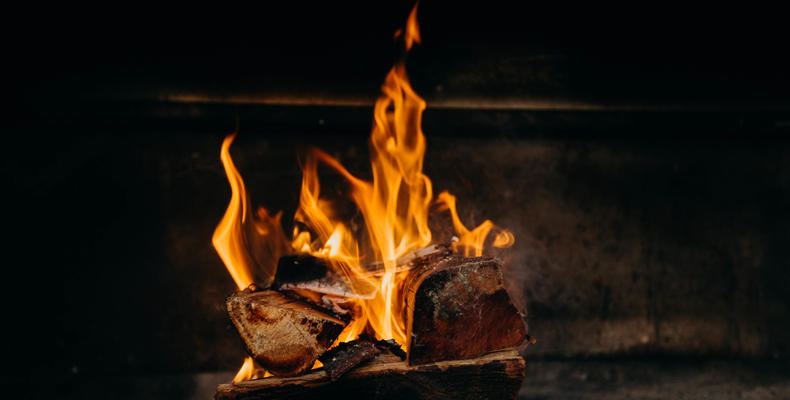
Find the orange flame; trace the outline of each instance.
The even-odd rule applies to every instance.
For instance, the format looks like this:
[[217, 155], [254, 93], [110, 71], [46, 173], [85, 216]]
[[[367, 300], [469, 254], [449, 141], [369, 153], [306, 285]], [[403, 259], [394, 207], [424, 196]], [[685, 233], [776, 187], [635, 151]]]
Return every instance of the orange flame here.
[[252, 261], [246, 246], [242, 227], [246, 219], [248, 211], [248, 200], [244, 183], [229, 154], [229, 148], [236, 135], [235, 132], [224, 139], [221, 149], [221, 160], [232, 189], [230, 203], [225, 214], [213, 234], [212, 242], [235, 282], [240, 290], [245, 288], [253, 283], [252, 274]]
[[242, 366], [239, 370], [235, 376], [232, 381], [234, 383], [243, 381], [253, 379], [255, 371], [254, 361], [253, 361], [252, 357], [247, 357], [244, 362]]
[[[267, 371], [259, 367], [254, 361], [252, 357], [246, 357], [244, 362], [242, 366], [234, 377], [232, 381], [234, 383], [249, 380], [269, 377], [273, 375]], [[320, 361], [316, 361], [316, 365], [313, 366], [313, 368], [318, 368], [324, 366]]]
[[[282, 230], [280, 212], [271, 217], [265, 208], [259, 207], [257, 214], [251, 214], [249, 200], [242, 177], [236, 168], [229, 153], [229, 148], [235, 137], [235, 133], [226, 137], [222, 144], [220, 157], [231, 187], [231, 199], [225, 214], [213, 233], [212, 242], [240, 291], [254, 282], [268, 286], [273, 279], [277, 261], [282, 255], [287, 253], [289, 245]], [[257, 279], [253, 279], [253, 271], [259, 271]]]
[[512, 233], [506, 230], [497, 228], [490, 220], [486, 220], [477, 227], [470, 231], [460, 220], [456, 208], [456, 197], [446, 191], [439, 194], [437, 198], [436, 202], [442, 210], [449, 210], [451, 215], [455, 231], [460, 237], [458, 241], [453, 244], [454, 248], [457, 252], [462, 250], [465, 256], [482, 256], [485, 241], [491, 231], [496, 229], [497, 231], [492, 245], [499, 248], [510, 247], [514, 242], [514, 237]]
[[[414, 43], [420, 43], [421, 41], [417, 19], [417, 10], [419, 3], [418, 1], [413, 7], [407, 20], [405, 30], [406, 30], [406, 34], [404, 38], [405, 50], [409, 51]], [[401, 35], [403, 31], [399, 29], [395, 34], [396, 38]]]
[[[396, 260], [407, 253], [428, 245], [431, 241], [431, 233], [428, 224], [428, 212], [432, 197], [432, 182], [421, 172], [425, 150], [425, 138], [421, 130], [421, 116], [426, 104], [412, 89], [407, 79], [404, 62], [399, 62], [389, 72], [382, 87], [382, 96], [377, 100], [374, 110], [374, 125], [370, 140], [373, 182], [363, 181], [350, 174], [339, 162], [319, 150], [312, 150], [303, 167], [303, 182], [299, 208], [295, 218], [316, 234], [323, 247], [312, 252], [327, 255], [358, 291], [361, 285], [377, 287], [374, 298], [361, 301], [363, 316], [344, 333], [347, 338], [354, 339], [365, 327], [361, 320], [366, 319], [377, 337], [384, 339], [392, 338], [404, 345], [406, 341], [405, 329], [395, 291], [402, 277], [395, 274]], [[361, 269], [359, 243], [344, 222], [333, 217], [333, 211], [328, 203], [317, 201], [320, 189], [316, 165], [320, 161], [347, 179], [351, 187], [350, 196], [364, 218], [372, 256], [384, 265], [384, 274], [375, 280], [367, 277]], [[416, 21], [406, 32], [405, 42], [407, 46], [417, 39]], [[297, 236], [299, 249], [304, 249], [305, 236], [300, 232]], [[415, 21], [417, 12], [413, 11], [409, 20]]]
[[[421, 119], [427, 103], [411, 88], [406, 72], [405, 63], [402, 59], [389, 71], [382, 86], [382, 93], [374, 107], [374, 122], [370, 138], [372, 181], [365, 181], [354, 176], [332, 157], [317, 149], [310, 149], [302, 164], [303, 176], [298, 208], [294, 217], [297, 223], [289, 245], [284, 239], [280, 222], [280, 213], [271, 218], [262, 207], [256, 217], [248, 214], [248, 201], [243, 182], [230, 157], [228, 149], [236, 134], [229, 135], [223, 143], [221, 156], [232, 190], [231, 201], [225, 215], [214, 233], [214, 244], [240, 290], [252, 283], [253, 267], [263, 268], [266, 279], [272, 277], [278, 257], [287, 252], [308, 253], [328, 260], [335, 271], [343, 276], [360, 298], [350, 299], [354, 304], [354, 319], [339, 336], [337, 343], [354, 340], [367, 329], [381, 339], [394, 339], [405, 347], [407, 338], [399, 289], [406, 272], [396, 272], [397, 260], [430, 244], [433, 237], [428, 225], [429, 210], [434, 201], [431, 180], [422, 172], [426, 143], [421, 127]], [[455, 197], [444, 191], [436, 200], [442, 210], [449, 210], [459, 239], [453, 248], [467, 255], [482, 255], [484, 243], [490, 232], [495, 229], [494, 247], [507, 247], [513, 243], [513, 236], [510, 232], [498, 229], [488, 220], [471, 230], [461, 223], [455, 208]], [[342, 220], [332, 202], [322, 197], [318, 170], [319, 164], [341, 176], [349, 186], [348, 196], [364, 219], [364, 234], [355, 234], [348, 221]], [[407, 51], [420, 40], [415, 6], [409, 16], [405, 29], [395, 35], [403, 34], [403, 42]], [[252, 378], [255, 364], [249, 358], [233, 381]], [[363, 267], [375, 261], [383, 266], [375, 275]], [[269, 244], [256, 256], [255, 249], [263, 246], [263, 238]], [[246, 229], [250, 223], [258, 229]]]

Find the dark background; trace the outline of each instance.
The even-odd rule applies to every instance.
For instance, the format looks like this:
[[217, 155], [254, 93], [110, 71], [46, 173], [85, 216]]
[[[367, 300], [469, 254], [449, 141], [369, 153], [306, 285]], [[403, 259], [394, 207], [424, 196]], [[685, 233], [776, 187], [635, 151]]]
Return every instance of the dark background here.
[[[790, 83], [786, 26], [779, 11], [755, 5], [739, 8], [664, 4], [651, 9], [597, 5], [593, 8], [527, 5], [518, 9], [496, 2], [467, 6], [423, 2], [419, 14], [423, 42], [408, 57], [412, 85], [429, 102], [423, 123], [429, 146], [424, 167], [437, 189], [457, 194], [461, 216], [472, 225], [488, 218], [516, 233], [516, 245], [506, 254], [508, 289], [520, 308], [529, 312], [530, 332], [539, 342], [523, 353], [529, 364], [523, 397], [549, 397], [569, 381], [591, 394], [644, 381], [699, 387], [682, 377], [705, 371], [704, 382], [741, 382], [731, 393], [756, 393], [787, 376], [790, 294], [788, 260], [790, 159]], [[308, 145], [321, 146], [364, 177], [373, 100], [398, 51], [392, 39], [412, 6], [407, 1], [388, 5], [280, 5], [257, 11], [224, 6], [207, 9], [144, 6], [8, 8], [3, 31], [6, 75], [3, 172], [6, 219], [4, 299], [7, 338], [4, 342], [3, 383], [33, 397], [201, 397], [242, 362], [243, 350], [223, 312], [223, 298], [235, 288], [209, 239], [227, 204], [229, 191], [218, 157], [222, 137], [240, 127], [232, 152], [256, 204], [285, 212], [286, 231], [299, 194], [298, 154]], [[721, 378], [720, 371], [739, 371]]]

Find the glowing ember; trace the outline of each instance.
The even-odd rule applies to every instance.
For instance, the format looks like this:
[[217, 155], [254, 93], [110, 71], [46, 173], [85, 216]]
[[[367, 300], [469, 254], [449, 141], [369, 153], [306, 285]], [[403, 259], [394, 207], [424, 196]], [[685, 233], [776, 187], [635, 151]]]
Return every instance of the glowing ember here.
[[[454, 244], [454, 250], [469, 255], [482, 255], [485, 239], [495, 229], [494, 247], [508, 247], [514, 242], [511, 232], [498, 229], [488, 220], [471, 230], [462, 225], [455, 208], [455, 197], [446, 192], [441, 193], [434, 202], [432, 183], [422, 171], [426, 144], [421, 128], [421, 117], [426, 105], [409, 84], [404, 61], [400, 61], [389, 71], [374, 109], [374, 124], [370, 138], [372, 181], [357, 179], [336, 160], [320, 150], [312, 149], [305, 157], [302, 167], [303, 177], [298, 210], [294, 217], [296, 224], [290, 244], [285, 238], [278, 213], [273, 217], [261, 207], [255, 215], [250, 210], [249, 201], [242, 178], [231, 160], [228, 149], [236, 134], [229, 135], [222, 144], [221, 159], [232, 189], [231, 201], [223, 218], [214, 233], [213, 244], [240, 290], [255, 282], [261, 285], [270, 285], [279, 257], [289, 253], [308, 253], [328, 260], [332, 268], [348, 281], [355, 293], [366, 294], [366, 298], [352, 299], [355, 303], [354, 319], [339, 336], [338, 343], [354, 340], [367, 329], [379, 339], [395, 339], [400, 345], [406, 345], [405, 323], [398, 290], [406, 272], [396, 272], [397, 259], [431, 244], [432, 236], [428, 224], [429, 209], [434, 205], [449, 211], [459, 240]], [[353, 234], [348, 221], [340, 220], [332, 203], [321, 197], [318, 169], [321, 164], [343, 177], [349, 188], [348, 196], [364, 218], [365, 230], [363, 234]], [[409, 15], [405, 30], [399, 30], [396, 34], [407, 50], [420, 41], [415, 7]], [[239, 381], [258, 377], [252, 359], [248, 358], [234, 380]], [[363, 266], [377, 261], [383, 270], [378, 274], [370, 274]]]

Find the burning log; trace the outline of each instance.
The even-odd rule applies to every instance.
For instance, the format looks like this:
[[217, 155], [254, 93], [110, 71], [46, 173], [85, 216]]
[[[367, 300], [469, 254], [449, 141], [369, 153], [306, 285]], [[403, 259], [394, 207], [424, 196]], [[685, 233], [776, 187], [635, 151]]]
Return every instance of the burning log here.
[[360, 364], [370, 360], [382, 352], [372, 341], [364, 339], [359, 339], [351, 342], [341, 344], [324, 354], [321, 358], [325, 370], [331, 381], [335, 381], [348, 371]]
[[367, 364], [348, 372], [339, 381], [333, 381], [323, 368], [301, 376], [284, 378], [275, 377], [218, 385], [214, 400], [342, 398], [352, 396], [356, 398], [399, 399], [408, 398], [413, 400], [426, 399], [515, 399], [525, 376], [525, 362], [514, 349], [507, 349], [472, 359], [445, 361], [415, 366], [411, 366], [388, 352], [384, 352]]
[[358, 293], [354, 291], [347, 281], [330, 268], [326, 260], [307, 254], [285, 256], [280, 258], [274, 282], [273, 288], [279, 290], [306, 290], [334, 297], [355, 298], [372, 298], [374, 288], [368, 288], [369, 293]]
[[407, 355], [402, 349], [400, 345], [392, 339], [386, 340], [377, 340], [369, 335], [362, 333], [358, 339], [350, 342], [340, 344], [323, 355], [320, 359], [324, 365], [324, 369], [333, 382], [348, 371], [360, 364], [370, 360], [384, 351], [388, 351], [402, 360], [406, 359]]
[[[279, 290], [306, 290], [334, 297], [369, 299], [374, 297], [377, 288], [358, 282], [354, 289], [346, 280], [333, 270], [324, 259], [307, 254], [286, 255], [279, 259], [277, 270], [272, 288]], [[407, 253], [396, 261], [396, 272], [403, 272], [414, 268], [426, 259], [449, 254], [451, 252], [449, 244], [432, 244], [432, 245]], [[375, 262], [361, 266], [366, 276], [381, 276], [384, 272], [384, 262]]]
[[486, 257], [466, 258], [452, 256], [430, 260], [410, 273], [404, 284], [404, 294], [409, 348], [408, 361], [410, 365], [421, 364], [442, 360], [470, 358], [499, 349], [516, 346], [523, 342], [526, 336], [525, 322], [513, 304], [503, 285], [500, 260]]
[[[409, 252], [396, 260], [396, 265], [395, 272], [400, 272], [413, 269], [417, 266], [422, 264], [424, 260], [450, 254], [452, 252], [450, 243], [442, 243], [440, 244], [432, 244], [426, 247]], [[380, 275], [384, 273], [384, 262], [374, 262], [363, 267], [371, 274], [374, 275]]]
[[320, 278], [303, 281], [280, 282], [275, 284], [275, 288], [279, 290], [308, 290], [317, 293], [324, 294], [336, 297], [357, 298], [372, 298], [372, 293], [358, 294], [350, 287], [348, 283], [337, 274], [331, 270], [327, 270], [325, 274]]
[[[274, 286], [301, 283], [315, 281], [326, 277], [327, 272], [331, 270], [326, 260], [306, 253], [282, 256], [278, 261], [277, 271], [274, 280]], [[433, 244], [407, 253], [396, 260], [396, 272], [412, 269], [424, 259], [441, 255], [449, 255], [451, 251], [449, 242], [440, 244]], [[361, 266], [367, 275], [380, 275], [384, 273], [384, 262], [374, 262]]]
[[228, 312], [249, 353], [261, 366], [277, 376], [291, 376], [299, 374], [312, 367], [315, 362], [333, 343], [348, 322], [310, 303], [292, 298], [274, 290], [256, 291], [244, 290], [231, 295], [226, 302]]

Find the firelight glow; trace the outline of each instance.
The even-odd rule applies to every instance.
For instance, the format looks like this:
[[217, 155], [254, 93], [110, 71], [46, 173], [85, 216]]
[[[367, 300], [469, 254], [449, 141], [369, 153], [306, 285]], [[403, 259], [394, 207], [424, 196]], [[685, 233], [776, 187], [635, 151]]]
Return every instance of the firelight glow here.
[[[427, 142], [421, 128], [421, 118], [427, 104], [411, 87], [406, 73], [405, 60], [400, 60], [387, 74], [374, 108], [374, 122], [370, 138], [372, 181], [363, 180], [354, 176], [334, 158], [318, 149], [311, 149], [302, 161], [302, 179], [299, 207], [294, 216], [295, 226], [291, 241], [285, 239], [279, 213], [272, 217], [261, 207], [255, 215], [251, 213], [244, 183], [229, 154], [229, 148], [236, 134], [229, 135], [222, 144], [221, 157], [232, 191], [230, 204], [211, 240], [240, 290], [254, 283], [267, 286], [273, 278], [278, 258], [284, 254], [307, 253], [328, 260], [332, 268], [348, 282], [354, 292], [366, 295], [354, 299], [353, 320], [340, 335], [336, 343], [351, 341], [367, 330], [380, 339], [394, 339], [405, 348], [408, 344], [403, 310], [399, 290], [406, 273], [396, 271], [397, 259], [431, 244], [432, 234], [428, 224], [430, 208], [449, 211], [459, 240], [454, 243], [454, 250], [465, 255], [482, 255], [484, 243], [490, 233], [495, 232], [494, 247], [508, 247], [514, 242], [511, 232], [497, 228], [488, 220], [471, 230], [465, 227], [458, 216], [455, 197], [444, 191], [434, 200], [432, 182], [422, 171]], [[321, 165], [343, 178], [349, 187], [347, 195], [364, 219], [364, 232], [355, 234], [349, 222], [342, 220], [332, 202], [322, 196], [318, 170]], [[396, 32], [396, 38], [402, 41], [407, 51], [420, 40], [416, 5], [410, 13], [405, 29]], [[255, 374], [252, 359], [248, 358], [233, 382], [252, 379]], [[362, 267], [375, 261], [382, 265], [380, 273], [372, 274]]]

